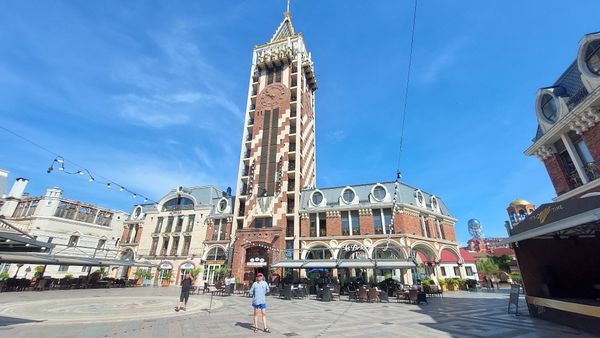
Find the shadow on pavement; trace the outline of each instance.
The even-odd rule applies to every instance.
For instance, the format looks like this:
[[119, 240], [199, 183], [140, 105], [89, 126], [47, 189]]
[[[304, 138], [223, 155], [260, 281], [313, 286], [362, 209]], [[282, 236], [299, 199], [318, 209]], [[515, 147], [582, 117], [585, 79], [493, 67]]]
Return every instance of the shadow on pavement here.
[[253, 330], [253, 325], [249, 323], [246, 323], [238, 322], [234, 325], [237, 326], [241, 327], [251, 330]]
[[18, 318], [12, 317], [0, 316], [0, 327], [14, 325], [18, 324], [33, 323], [43, 322], [43, 321]]

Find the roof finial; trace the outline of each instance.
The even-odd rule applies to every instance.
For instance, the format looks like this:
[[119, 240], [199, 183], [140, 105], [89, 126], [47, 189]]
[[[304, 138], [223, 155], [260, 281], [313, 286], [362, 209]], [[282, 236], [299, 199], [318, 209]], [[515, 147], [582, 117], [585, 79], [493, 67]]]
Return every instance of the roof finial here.
[[290, 0], [287, 0], [287, 11], [285, 12], [285, 16], [288, 17], [292, 16], [291, 15], [290, 8]]

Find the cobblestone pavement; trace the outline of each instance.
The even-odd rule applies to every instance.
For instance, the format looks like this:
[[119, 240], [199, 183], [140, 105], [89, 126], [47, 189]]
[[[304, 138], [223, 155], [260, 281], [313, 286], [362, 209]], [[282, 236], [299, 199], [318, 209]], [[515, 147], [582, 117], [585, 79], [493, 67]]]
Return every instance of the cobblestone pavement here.
[[211, 305], [210, 295], [194, 295], [190, 297], [188, 311], [175, 313], [174, 309], [178, 301], [179, 288], [173, 287], [159, 288], [143, 287], [122, 289], [70, 290], [35, 292], [13, 292], [0, 294], [0, 337], [255, 337], [259, 336], [282, 337], [484, 337], [587, 337], [591, 336], [571, 328], [528, 317], [522, 300], [521, 317], [506, 314], [508, 296], [506, 292], [492, 293], [451, 292], [440, 298], [429, 299], [429, 304], [413, 305], [392, 301], [388, 303], [357, 303], [343, 300], [325, 303], [312, 299], [286, 301], [273, 298], [268, 298], [268, 314], [272, 334], [260, 332], [255, 335], [251, 329], [252, 315], [250, 299], [237, 295], [226, 297], [215, 296]]

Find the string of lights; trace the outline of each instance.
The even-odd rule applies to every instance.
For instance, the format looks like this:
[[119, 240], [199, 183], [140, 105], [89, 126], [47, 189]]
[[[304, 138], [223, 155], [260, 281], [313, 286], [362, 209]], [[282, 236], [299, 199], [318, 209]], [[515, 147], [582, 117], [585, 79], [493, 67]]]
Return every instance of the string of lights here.
[[[85, 168], [78, 166], [83, 170], [69, 171], [65, 165], [66, 160], [62, 156], [58, 156], [54, 158], [47, 170], [48, 175], [49, 174], [56, 170], [54, 167], [56, 165], [59, 171], [66, 174], [72, 175], [87, 176], [89, 182], [99, 184], [104, 186], [108, 189], [116, 188], [118, 187], [119, 192], [125, 192], [131, 194], [134, 199], [138, 197], [142, 198], [145, 204], [158, 204], [158, 202], [150, 200], [149, 198], [141, 194], [135, 192], [116, 182], [99, 175], [93, 175], [91, 171]], [[68, 161], [72, 164], [74, 162]]]
[[[58, 153], [53, 151], [42, 145], [30, 139], [3, 126], [0, 126], [0, 129], [54, 156], [54, 158], [46, 171], [49, 174], [56, 170], [69, 175], [86, 176], [89, 182], [103, 185], [108, 189], [117, 188], [121, 192], [130, 193], [134, 199], [140, 197], [146, 204], [158, 204], [158, 202], [152, 200], [146, 196], [135, 192], [127, 188], [123, 185], [96, 173], [73, 161], [66, 159]], [[67, 163], [76, 168], [72, 169], [66, 165]]]

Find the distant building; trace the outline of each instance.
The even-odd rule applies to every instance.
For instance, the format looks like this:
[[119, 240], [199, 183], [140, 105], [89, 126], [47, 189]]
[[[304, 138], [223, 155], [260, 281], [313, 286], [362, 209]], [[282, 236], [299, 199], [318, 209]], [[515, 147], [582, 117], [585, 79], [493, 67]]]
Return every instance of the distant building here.
[[600, 213], [600, 171], [597, 164], [600, 158], [600, 33], [593, 33], [584, 36], [580, 41], [576, 59], [552, 85], [538, 90], [535, 104], [538, 128], [532, 144], [524, 153], [529, 156], [534, 155], [543, 162], [557, 194], [553, 203], [543, 204], [524, 219], [509, 226], [510, 238], [504, 243], [512, 243], [521, 269], [530, 314], [600, 334], [599, 306], [600, 292], [600, 256], [597, 251], [600, 246], [600, 226], [598, 222]]
[[[234, 197], [213, 186], [189, 187], [181, 186], [170, 191], [155, 204], [135, 205], [129, 218], [125, 219], [121, 240], [121, 246], [125, 252], [131, 252], [139, 261], [157, 268], [149, 268], [154, 276], [150, 282], [155, 285], [164, 284], [179, 284], [182, 278], [188, 270], [199, 267], [200, 273], [197, 278], [197, 285], [203, 285], [205, 281], [212, 283], [215, 279], [214, 272], [228, 263]], [[134, 278], [135, 270], [122, 270], [122, 276]]]
[[[9, 193], [0, 200], [1, 207], [0, 212], [3, 221], [28, 234], [38, 241], [56, 245], [52, 254], [63, 256], [88, 257], [101, 257], [105, 259], [120, 259], [119, 238], [126, 213], [100, 207], [82, 202], [66, 199], [63, 195], [63, 191], [58, 188], [49, 188], [44, 196], [29, 196], [25, 191], [28, 181], [24, 178], [17, 178]], [[77, 265], [78, 259], [73, 264], [53, 265], [47, 265], [44, 275], [59, 278], [69, 274], [74, 276], [87, 275], [90, 270], [90, 266]], [[8, 272], [11, 277], [18, 271], [17, 277], [33, 277], [33, 272], [35, 267], [42, 264], [26, 264], [19, 268], [17, 264], [1, 263], [0, 272]], [[119, 268], [115, 267], [107, 273], [114, 275]]]

